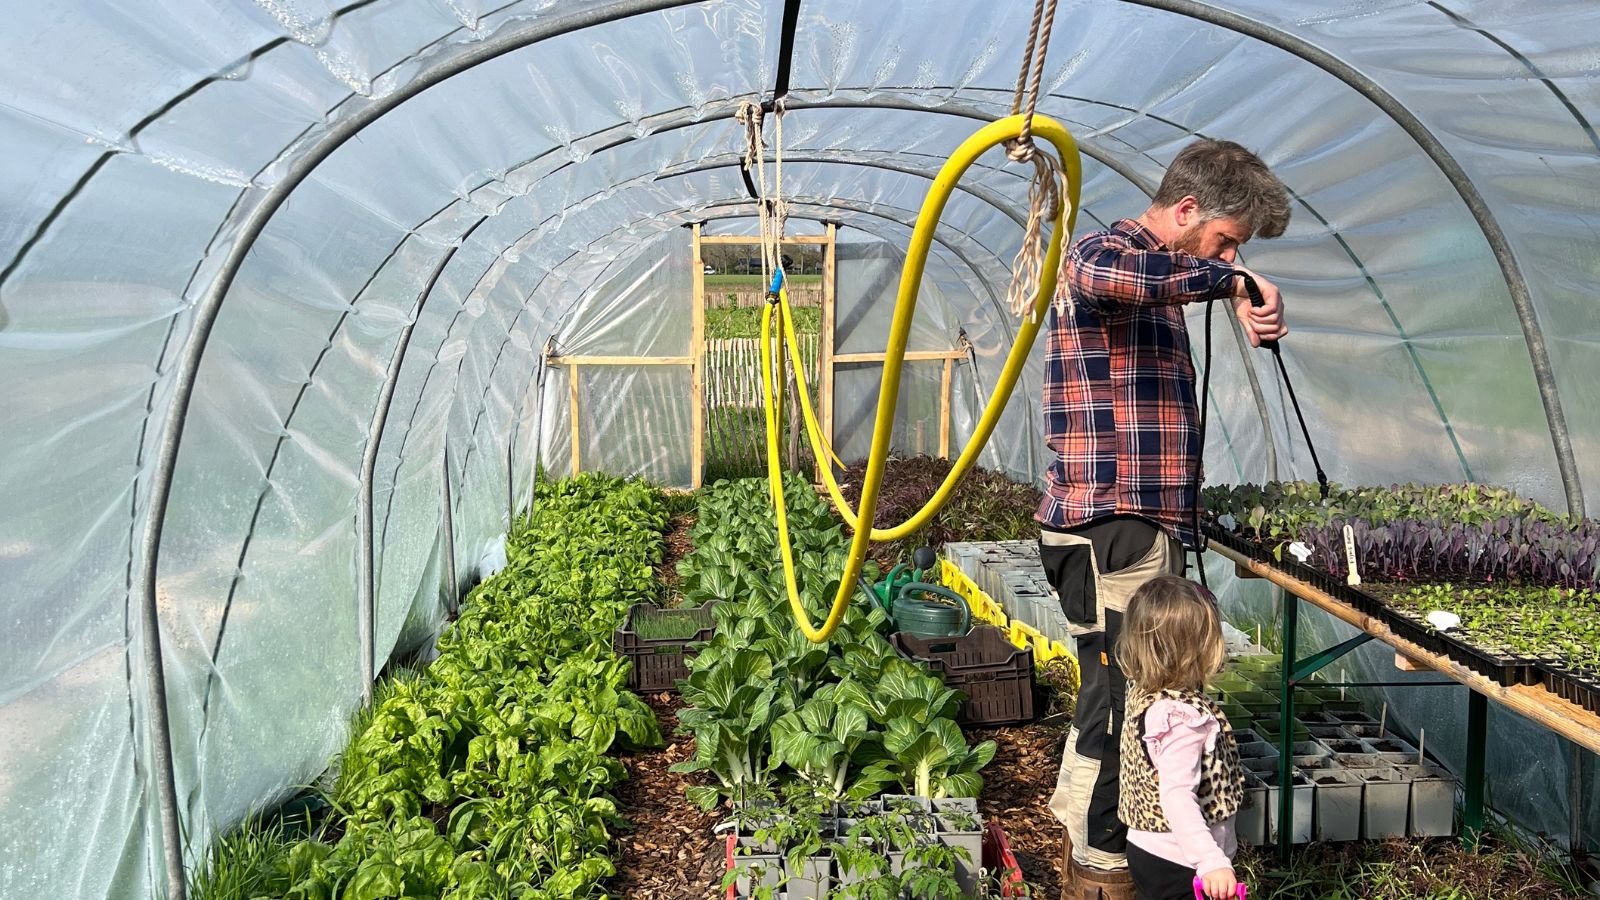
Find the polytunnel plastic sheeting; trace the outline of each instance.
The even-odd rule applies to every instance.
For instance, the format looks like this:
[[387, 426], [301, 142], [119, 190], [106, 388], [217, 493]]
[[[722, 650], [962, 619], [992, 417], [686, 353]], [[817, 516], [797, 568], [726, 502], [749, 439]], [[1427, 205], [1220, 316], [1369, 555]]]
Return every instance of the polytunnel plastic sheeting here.
[[[570, 228], [569, 216], [575, 213], [585, 218], [593, 218], [603, 208], [615, 216], [617, 207], [614, 202], [609, 206], [603, 206], [587, 196], [575, 207], [559, 210], [545, 210], [547, 216], [539, 227], [528, 231], [524, 228], [533, 217], [519, 211], [503, 223], [495, 222], [475, 234], [475, 239], [496, 240], [488, 234], [493, 230], [502, 235], [521, 235], [513, 238], [500, 238], [511, 242], [511, 249], [502, 252], [492, 267], [472, 280], [473, 296], [488, 296], [491, 304], [496, 294], [508, 297], [510, 303], [518, 303], [518, 292], [506, 293], [497, 289], [502, 274], [523, 262], [523, 245], [533, 242], [534, 237], [553, 222]], [[535, 242], [537, 258], [533, 264], [538, 265], [538, 260], [559, 259], [558, 265], [572, 264], [581, 268], [586, 259], [606, 257], [597, 255], [608, 248], [596, 246], [606, 242], [600, 239], [584, 241], [594, 233], [580, 228], [570, 242], [552, 244], [547, 240]], [[699, 198], [733, 190], [733, 186], [724, 179], [714, 179], [705, 187], [698, 187], [691, 182], [684, 184], [669, 182], [640, 184], [652, 202], [659, 204], [667, 200], [666, 208], [673, 208], [673, 203], [690, 204]], [[565, 268], [558, 268], [553, 275], [540, 276], [535, 287], [543, 288], [547, 279], [553, 279], [558, 283], [548, 290], [555, 290], [558, 298], [563, 291], [581, 289], [587, 282], [583, 277], [566, 275]], [[809, 183], [818, 179], [813, 171], [809, 180], [790, 177], [791, 186], [799, 184], [798, 190], [804, 191]], [[672, 201], [673, 194], [663, 194], [670, 185], [676, 186], [680, 200]], [[633, 194], [619, 193], [607, 199], [635, 199]], [[908, 209], [901, 209], [900, 214], [908, 222], [914, 213]], [[484, 333], [492, 339], [500, 332], [491, 327]], [[647, 208], [641, 207], [637, 215], [642, 218], [648, 214]], [[827, 170], [828, 166], [812, 166], [811, 170]], [[963, 207], [959, 203], [952, 206], [959, 213]], [[457, 269], [470, 275], [473, 268]], [[1006, 218], [1009, 227], [1014, 231], [1016, 226]], [[1004, 236], [997, 236], [994, 240], [1004, 240]], [[894, 199], [898, 194], [885, 194]], [[967, 200], [974, 205], [979, 201]]]
[[[26, 734], [6, 772], [62, 757], [87, 760], [111, 787], [50, 824], [8, 787], [0, 834], [40, 837], [43, 871], [0, 868], [0, 894], [93, 895], [97, 878], [142, 880], [155, 795], [134, 761], [147, 718], [105, 659], [139, 669], [137, 542], [149, 504], [150, 472], [195, 311], [255, 209], [344, 122], [404, 96], [413, 80], [522, 34], [593, 25], [509, 54], [411, 97], [319, 166], [263, 231], [222, 306], [179, 455], [159, 573], [184, 801], [221, 819], [285, 772], [239, 773], [217, 734], [195, 743], [196, 703], [218, 696], [214, 728], [274, 704], [245, 682], [275, 663], [233, 642], [277, 635], [279, 597], [352, 605], [354, 480], [389, 351], [431, 269], [480, 212], [540, 213], [536, 247], [561, 240], [574, 202], [631, 207], [582, 232], [601, 236], [638, 216], [710, 209], [743, 189], [732, 169], [684, 177], [715, 195], [685, 199], [686, 188], [611, 190], [644, 172], [721, 164], [742, 148], [732, 122], [706, 120], [771, 87], [782, 3], [713, 1], [603, 22], [643, 4], [609, 3], [219, 5], [185, 0], [138, 13], [82, 4], [19, 7], [0, 46], [0, 126], [7, 152], [0, 174], [0, 381], [28, 385], [2, 401], [0, 571], [21, 621], [0, 665], [0, 718], [24, 722], [37, 698], [73, 703], [95, 724]], [[1600, 89], [1591, 47], [1600, 19], [1594, 4], [1483, 2], [1297, 4], [1144, 0], [1069, 4], [1057, 20], [1040, 110], [1065, 120], [1093, 156], [1150, 181], [1192, 133], [1234, 138], [1261, 150], [1297, 195], [1290, 235], [1246, 250], [1246, 260], [1286, 288], [1294, 332], [1284, 349], [1326, 466], [1341, 481], [1474, 478], [1507, 484], [1559, 507], [1562, 491], [1521, 325], [1483, 229], [1415, 137], [1341, 80], [1263, 38], [1349, 62], [1431, 131], [1483, 200], [1527, 283], [1583, 481], [1600, 477], [1600, 410], [1582, 402], [1600, 338], [1592, 303]], [[412, 555], [431, 544], [447, 433], [458, 479], [483, 489], [460, 501], [473, 541], [491, 541], [505, 506], [505, 431], [525, 419], [532, 360], [582, 286], [559, 275], [520, 321], [520, 303], [564, 257], [488, 272], [506, 245], [464, 241], [414, 328], [376, 470], [379, 644], [431, 577]], [[983, 115], [1006, 112], [1028, 6], [945, 2], [870, 11], [840, 0], [805, 0], [797, 29], [786, 149], [907, 167], [933, 164]], [[1277, 377], [1252, 353], [1274, 433], [1269, 445], [1220, 326], [1207, 464], [1214, 477], [1259, 470], [1273, 446], [1283, 475], [1310, 473]], [[340, 672], [303, 702], [346, 707], [355, 693], [350, 634], [334, 629], [286, 666], [300, 678], [311, 657]], [[805, 186], [816, 197], [914, 208], [916, 190], [887, 170]], [[1139, 211], [1133, 185], [1086, 162], [1086, 215], [1103, 220]], [[1016, 248], [989, 210], [975, 205], [953, 227], [974, 229], [1002, 268]], [[512, 202], [565, 164], [571, 191], [538, 208]], [[971, 185], [1018, 198], [1013, 173], [973, 171]], [[337, 726], [296, 748], [293, 765], [311, 767]], [[1005, 342], [978, 343], [980, 375]], [[462, 541], [456, 552], [465, 572], [482, 548]], [[80, 811], [102, 827], [64, 831]], [[185, 822], [201, 850], [207, 822]]]
[[[1000, 366], [1014, 336], [1014, 327], [1000, 320], [989, 292], [1002, 292], [1003, 284], [974, 285], [966, 279], [986, 273], [966, 271], [958, 259], [953, 266], [931, 264], [919, 302], [919, 313], [932, 301], [943, 316], [919, 315], [913, 319], [912, 346], [923, 343], [930, 349], [960, 349], [959, 335], [965, 331], [979, 368], [974, 374], [970, 360], [958, 361], [953, 373], [950, 450], [953, 456], [965, 445], [999, 375]], [[840, 311], [836, 319], [836, 352], [882, 352], [909, 231], [891, 226], [892, 241], [854, 241], [847, 230], [838, 244], [837, 287]], [[863, 365], [841, 369], [835, 380], [835, 447], [847, 459], [863, 458], [870, 440], [872, 423], [880, 394], [881, 365]], [[1013, 438], [1034, 431], [1027, 425], [1031, 407], [1021, 389], [1001, 419], [1000, 436], [987, 444], [979, 462], [1031, 481], [1039, 474], [1031, 462], [1026, 441]], [[903, 438], [909, 408], [907, 391], [924, 393], [937, 401], [938, 383], [929, 391], [911, 381], [903, 383], [897, 407], [896, 438]], [[900, 453], [915, 452], [915, 444], [899, 439], [893, 447]], [[936, 456], [938, 448], [936, 441], [923, 451]], [[853, 320], [846, 317], [847, 304], [856, 313]], [[936, 405], [933, 433], [938, 429]], [[853, 345], [846, 335], [858, 335]]]

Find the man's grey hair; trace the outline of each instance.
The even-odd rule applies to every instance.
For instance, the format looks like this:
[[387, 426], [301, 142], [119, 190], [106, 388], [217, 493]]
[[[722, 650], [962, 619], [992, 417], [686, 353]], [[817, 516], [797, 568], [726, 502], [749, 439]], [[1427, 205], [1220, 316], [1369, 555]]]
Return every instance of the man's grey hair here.
[[1271, 239], [1284, 233], [1290, 217], [1287, 188], [1254, 153], [1231, 141], [1203, 139], [1190, 144], [1179, 153], [1168, 169], [1151, 203], [1158, 207], [1172, 207], [1186, 196], [1193, 196], [1197, 201], [1203, 221], [1221, 218], [1236, 219], [1254, 235]]

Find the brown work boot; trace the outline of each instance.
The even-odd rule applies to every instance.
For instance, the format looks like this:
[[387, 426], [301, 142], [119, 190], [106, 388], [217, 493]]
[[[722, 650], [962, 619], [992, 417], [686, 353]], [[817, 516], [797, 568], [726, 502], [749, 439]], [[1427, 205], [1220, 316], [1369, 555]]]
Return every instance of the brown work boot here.
[[1135, 900], [1135, 889], [1129, 872], [1125, 869], [1111, 871], [1088, 867], [1072, 861], [1070, 879], [1064, 877], [1063, 882], [1071, 885], [1072, 894], [1063, 894], [1069, 900]]
[[1063, 827], [1063, 846], [1059, 870], [1059, 876], [1061, 887], [1061, 900], [1073, 900], [1073, 876], [1072, 843], [1069, 831]]

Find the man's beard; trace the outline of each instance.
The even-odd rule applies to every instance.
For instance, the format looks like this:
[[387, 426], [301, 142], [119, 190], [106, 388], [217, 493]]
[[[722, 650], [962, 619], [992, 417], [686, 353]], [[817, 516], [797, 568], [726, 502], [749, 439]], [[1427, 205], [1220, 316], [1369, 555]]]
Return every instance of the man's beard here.
[[1198, 256], [1202, 237], [1202, 230], [1205, 223], [1201, 222], [1190, 227], [1172, 241], [1171, 246], [1174, 250]]

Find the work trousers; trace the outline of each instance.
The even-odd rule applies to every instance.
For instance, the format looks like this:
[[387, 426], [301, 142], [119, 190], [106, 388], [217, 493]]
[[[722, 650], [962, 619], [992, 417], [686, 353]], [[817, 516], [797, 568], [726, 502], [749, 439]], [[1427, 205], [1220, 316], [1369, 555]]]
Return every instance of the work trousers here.
[[1162, 574], [1182, 574], [1184, 562], [1181, 544], [1147, 520], [1129, 515], [1101, 518], [1071, 530], [1042, 529], [1040, 540], [1041, 561], [1072, 629], [1081, 676], [1081, 688], [1050, 807], [1071, 838], [1073, 856], [1080, 864], [1103, 870], [1126, 869], [1126, 828], [1117, 816], [1121, 738], [1127, 683], [1112, 653], [1130, 597], [1147, 581]]

